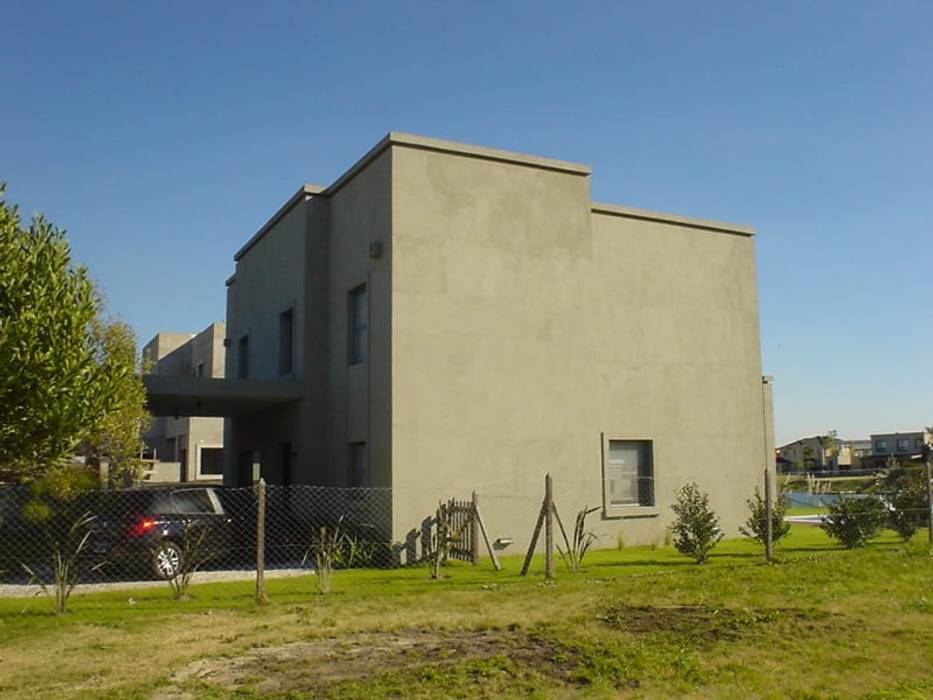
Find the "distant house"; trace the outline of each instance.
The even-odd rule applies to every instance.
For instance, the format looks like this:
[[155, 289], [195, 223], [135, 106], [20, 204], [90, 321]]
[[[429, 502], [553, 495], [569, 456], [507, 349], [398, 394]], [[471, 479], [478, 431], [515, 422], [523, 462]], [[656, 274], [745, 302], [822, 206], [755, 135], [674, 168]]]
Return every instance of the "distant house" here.
[[892, 457], [898, 461], [915, 461], [920, 459], [924, 445], [933, 442], [933, 435], [927, 429], [910, 432], [879, 433], [871, 435], [871, 463], [875, 466], [882, 466]]
[[800, 439], [777, 448], [776, 452], [778, 468], [782, 471], [833, 471], [848, 470], [853, 468], [853, 445], [862, 441], [850, 441], [837, 438], [831, 441], [827, 436], [813, 436]]
[[[192, 481], [202, 479], [222, 480], [223, 456], [223, 418], [192, 416], [159, 416], [154, 418], [151, 428], [143, 436], [155, 468], [152, 481]], [[143, 361], [148, 373], [163, 376], [194, 377], [220, 379], [224, 378], [225, 356], [225, 323], [215, 322], [199, 333], [158, 333], [143, 349]]]

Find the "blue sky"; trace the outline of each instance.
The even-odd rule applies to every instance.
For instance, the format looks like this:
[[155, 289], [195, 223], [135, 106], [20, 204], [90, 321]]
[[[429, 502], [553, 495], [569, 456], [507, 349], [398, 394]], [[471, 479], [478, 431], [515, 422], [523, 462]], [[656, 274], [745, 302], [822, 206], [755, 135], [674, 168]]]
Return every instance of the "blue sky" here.
[[588, 163], [593, 167], [592, 192], [596, 200], [754, 225], [756, 229], [764, 371], [776, 377], [776, 426], [779, 442], [836, 428], [846, 438], [933, 422], [933, 4], [827, 2], [227, 3], [42, 3], [1, 1], [0, 6], [0, 177], [26, 214], [38, 209], [67, 230], [76, 258], [88, 266], [105, 291], [110, 309], [134, 326], [142, 342], [159, 330], [197, 330], [224, 316], [224, 280], [233, 270], [232, 254], [302, 182], [329, 183], [388, 130], [406, 131]]

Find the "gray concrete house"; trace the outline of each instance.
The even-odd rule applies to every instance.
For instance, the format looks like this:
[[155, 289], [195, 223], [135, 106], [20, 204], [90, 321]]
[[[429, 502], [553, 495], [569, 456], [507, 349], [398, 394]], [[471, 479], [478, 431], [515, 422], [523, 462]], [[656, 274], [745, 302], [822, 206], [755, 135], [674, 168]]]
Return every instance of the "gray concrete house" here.
[[590, 521], [603, 546], [660, 540], [671, 520], [670, 505], [678, 488], [691, 478], [709, 491], [726, 531], [733, 535], [745, 515], [745, 501], [774, 457], [770, 382], [762, 377], [752, 228], [591, 201], [589, 167], [567, 162], [391, 132], [328, 187], [304, 185], [235, 253], [235, 273], [227, 280], [226, 380], [154, 378], [147, 382], [155, 411], [225, 416], [224, 482], [246, 486], [261, 473], [269, 482], [392, 487], [392, 512], [384, 527], [394, 540], [402, 540], [435, 510], [438, 499], [478, 494], [492, 538], [527, 543], [549, 471], [565, 521], [586, 504], [602, 508]]
[[[143, 438], [152, 455], [149, 481], [191, 481], [207, 479], [218, 480], [222, 478], [223, 418], [180, 415], [155, 416], [152, 425]], [[142, 350], [143, 363], [151, 374], [184, 378], [192, 377], [223, 378], [225, 357], [225, 323], [216, 322], [197, 334], [159, 332]]]

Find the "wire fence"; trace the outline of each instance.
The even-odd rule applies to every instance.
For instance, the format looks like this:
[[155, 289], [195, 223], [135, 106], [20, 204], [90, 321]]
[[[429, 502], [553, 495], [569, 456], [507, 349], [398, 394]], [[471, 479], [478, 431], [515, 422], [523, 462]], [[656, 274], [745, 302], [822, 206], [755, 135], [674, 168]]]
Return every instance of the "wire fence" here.
[[[0, 585], [47, 584], [66, 574], [76, 584], [170, 580], [190, 572], [240, 572], [242, 579], [257, 571], [299, 572], [329, 568], [386, 568], [429, 560], [440, 551], [444, 557], [474, 562], [487, 553], [498, 566], [495, 552], [512, 545], [505, 553], [522, 554], [535, 551], [535, 542], [494, 536], [486, 528], [490, 520], [523, 523], [541, 537], [537, 551], [570, 548], [578, 514], [597, 507], [605, 513], [613, 509], [655, 505], [657, 483], [639, 476], [616, 487], [601, 480], [561, 478], [553, 492], [539, 478], [488, 483], [470, 499], [434, 501], [439, 506], [404, 538], [393, 532], [393, 491], [388, 488], [342, 488], [300, 485], [229, 488], [193, 484], [86, 492], [66, 500], [40, 498], [25, 488], [0, 488]], [[908, 540], [919, 531], [930, 527], [929, 493], [921, 480], [877, 493], [843, 494], [807, 510], [779, 495], [780, 505], [792, 507], [789, 513], [776, 505], [751, 516], [744, 533], [766, 544], [769, 519], [772, 543], [781, 539], [788, 526], [818, 527], [847, 547], [861, 546], [887, 529]]]

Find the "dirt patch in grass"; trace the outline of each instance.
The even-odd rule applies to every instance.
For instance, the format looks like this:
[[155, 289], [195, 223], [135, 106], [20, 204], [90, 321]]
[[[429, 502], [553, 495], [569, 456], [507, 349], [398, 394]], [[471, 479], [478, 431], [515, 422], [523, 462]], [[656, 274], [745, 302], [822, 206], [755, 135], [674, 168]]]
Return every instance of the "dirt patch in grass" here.
[[632, 634], [662, 633], [706, 644], [724, 640], [737, 640], [765, 625], [796, 623], [807, 620], [823, 619], [829, 616], [826, 612], [797, 608], [754, 609], [750, 610], [712, 607], [700, 605], [692, 606], [644, 606], [614, 605], [609, 607], [601, 618], [606, 624]]
[[535, 667], [558, 680], [566, 680], [565, 674], [554, 660], [567, 654], [550, 641], [518, 631], [434, 631], [405, 630], [391, 633], [361, 633], [257, 649], [236, 658], [200, 659], [172, 675], [169, 686], [158, 689], [152, 700], [178, 700], [197, 697], [208, 690], [230, 693], [239, 690], [264, 695], [288, 692], [319, 694], [339, 682], [369, 678], [380, 673], [430, 666], [447, 666], [467, 661], [503, 656]]

